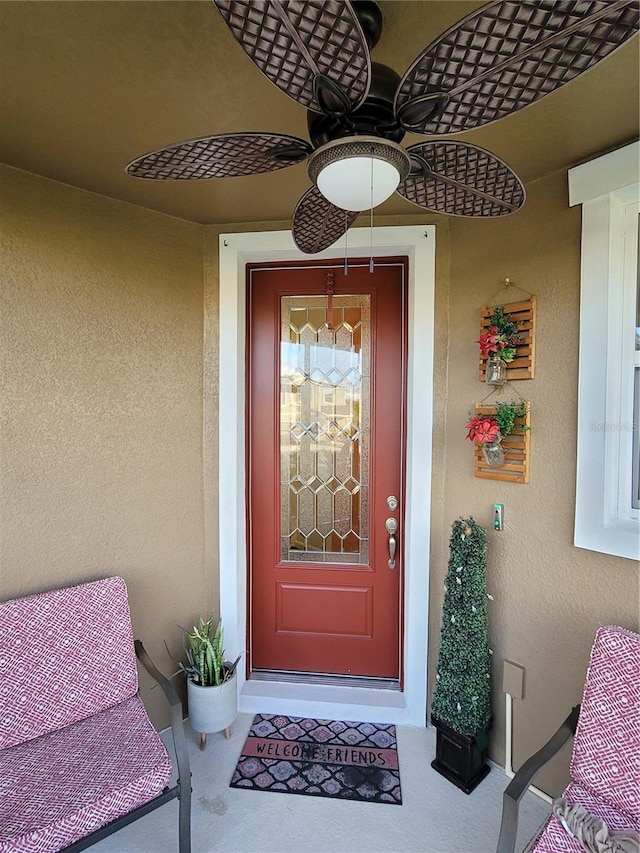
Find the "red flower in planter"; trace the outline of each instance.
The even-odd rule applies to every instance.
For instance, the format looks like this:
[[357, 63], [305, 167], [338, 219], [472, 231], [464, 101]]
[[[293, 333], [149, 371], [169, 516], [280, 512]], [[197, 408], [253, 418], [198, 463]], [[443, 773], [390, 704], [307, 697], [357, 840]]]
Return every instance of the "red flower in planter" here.
[[477, 342], [480, 346], [481, 356], [485, 358], [495, 355], [503, 361], [507, 363], [513, 361], [516, 354], [515, 345], [521, 341], [521, 336], [516, 334], [509, 336], [499, 331], [497, 326], [492, 326], [482, 334]]
[[499, 347], [504, 348], [504, 343], [500, 340], [501, 336], [498, 335], [498, 330], [496, 326], [492, 326], [480, 336], [478, 342], [480, 346], [482, 356], [487, 357], [493, 353], [497, 353]]
[[495, 419], [487, 416], [475, 416], [465, 425], [468, 431], [467, 438], [472, 441], [479, 443], [487, 443], [494, 442], [497, 438], [499, 430], [499, 426]]

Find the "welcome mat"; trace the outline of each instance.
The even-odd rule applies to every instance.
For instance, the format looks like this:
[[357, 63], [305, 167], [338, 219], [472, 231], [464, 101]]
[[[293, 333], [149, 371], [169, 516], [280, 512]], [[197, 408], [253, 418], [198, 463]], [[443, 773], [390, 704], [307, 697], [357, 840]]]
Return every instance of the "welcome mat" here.
[[253, 790], [270, 791], [385, 803], [402, 804], [395, 725], [334, 721], [275, 715], [257, 714], [254, 720], [230, 783], [231, 787]]

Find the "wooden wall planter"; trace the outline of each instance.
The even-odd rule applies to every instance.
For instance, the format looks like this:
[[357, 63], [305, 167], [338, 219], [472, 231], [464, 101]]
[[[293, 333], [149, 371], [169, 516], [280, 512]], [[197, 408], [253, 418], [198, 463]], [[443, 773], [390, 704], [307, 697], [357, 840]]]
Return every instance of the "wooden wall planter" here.
[[[513, 321], [518, 321], [518, 330], [523, 339], [516, 346], [516, 354], [514, 360], [506, 365], [506, 381], [532, 379], [534, 375], [535, 341], [536, 297], [532, 296], [527, 300], [504, 305], [505, 314], [508, 314]], [[490, 318], [496, 306], [482, 306], [481, 312], [480, 335], [490, 328]], [[480, 356], [479, 363], [479, 379], [485, 382], [487, 358]]]
[[[522, 428], [530, 426], [530, 405], [527, 401], [525, 404], [527, 412], [525, 417], [516, 419], [516, 431], [502, 438], [502, 446], [506, 456], [505, 464], [499, 467], [489, 467], [483, 458], [481, 444], [474, 444], [474, 477], [524, 484], [529, 482], [530, 430]], [[475, 404], [475, 415], [493, 416], [496, 411], [495, 407]]]

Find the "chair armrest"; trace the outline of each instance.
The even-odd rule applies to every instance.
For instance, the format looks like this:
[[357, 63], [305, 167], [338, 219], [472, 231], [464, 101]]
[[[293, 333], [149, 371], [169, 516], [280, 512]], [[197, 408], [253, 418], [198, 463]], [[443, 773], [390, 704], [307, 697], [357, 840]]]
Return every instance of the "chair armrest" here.
[[523, 764], [505, 790], [503, 796], [503, 808], [500, 832], [496, 853], [514, 853], [517, 831], [519, 803], [537, 773], [560, 749], [575, 733], [581, 705], [577, 705], [546, 744], [542, 747]]
[[181, 707], [181, 702], [174, 687], [168, 679], [156, 668], [140, 640], [134, 640], [135, 653], [137, 657], [147, 671], [162, 689], [172, 708], [178, 705]]
[[169, 680], [156, 668], [140, 640], [134, 640], [136, 656], [147, 671], [162, 689], [171, 707], [171, 729], [176, 755], [178, 774], [178, 786], [182, 782], [185, 787], [181, 796], [188, 796], [189, 800], [191, 788], [189, 760], [182, 713], [182, 703], [175, 689]]

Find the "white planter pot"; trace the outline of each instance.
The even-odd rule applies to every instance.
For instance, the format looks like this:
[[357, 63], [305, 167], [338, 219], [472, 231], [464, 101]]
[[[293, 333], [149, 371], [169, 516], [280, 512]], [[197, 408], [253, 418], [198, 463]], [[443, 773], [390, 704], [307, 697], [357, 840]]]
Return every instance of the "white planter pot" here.
[[228, 729], [234, 721], [237, 715], [237, 672], [231, 679], [219, 686], [209, 686], [203, 687], [195, 684], [188, 678], [187, 683], [189, 719], [191, 727], [202, 734], [213, 733]]

